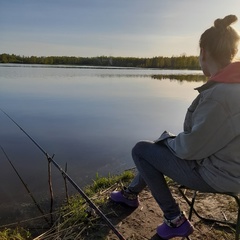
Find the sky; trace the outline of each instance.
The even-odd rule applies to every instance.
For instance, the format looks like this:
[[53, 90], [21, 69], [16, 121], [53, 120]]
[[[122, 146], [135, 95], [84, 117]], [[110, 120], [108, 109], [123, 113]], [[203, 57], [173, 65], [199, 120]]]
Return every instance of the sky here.
[[215, 19], [224, 17], [230, 14], [235, 14], [239, 19], [239, 21], [232, 26], [239, 31], [240, 31], [240, 0], [188, 0], [0, 0], [0, 53], [14, 54], [24, 56], [65, 56], [88, 57], [103, 56], [144, 57], [167, 56], [165, 57], [178, 56], [183, 54], [190, 55], [198, 55], [199, 51], [198, 42], [201, 34], [208, 28], [212, 26]]

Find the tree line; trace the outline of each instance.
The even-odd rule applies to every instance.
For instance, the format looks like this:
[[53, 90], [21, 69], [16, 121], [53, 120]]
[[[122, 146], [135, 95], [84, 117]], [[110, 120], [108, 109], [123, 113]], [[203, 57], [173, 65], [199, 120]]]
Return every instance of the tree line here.
[[36, 56], [22, 56], [11, 54], [2, 53], [4, 54], [0, 54], [0, 63], [7, 63], [30, 64], [67, 65], [92, 66], [100, 66], [131, 67], [152, 68], [175, 69], [189, 69], [196, 70], [200, 69], [199, 65], [198, 56], [187, 56], [184, 54], [180, 56], [164, 57], [160, 56], [151, 58], [124, 57], [103, 56], [93, 57], [55, 56], [40, 57]]

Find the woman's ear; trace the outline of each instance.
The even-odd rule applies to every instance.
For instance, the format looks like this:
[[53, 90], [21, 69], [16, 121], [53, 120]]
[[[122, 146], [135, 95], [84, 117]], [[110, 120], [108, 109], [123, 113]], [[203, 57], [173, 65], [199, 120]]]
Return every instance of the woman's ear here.
[[201, 48], [200, 51], [200, 56], [201, 60], [205, 60], [206, 56], [206, 52], [204, 48]]
[[199, 64], [201, 67], [202, 68], [203, 61], [204, 59], [203, 60], [204, 54], [205, 56], [204, 49], [202, 48], [200, 48], [199, 60]]
[[204, 74], [204, 75], [209, 77], [210, 75], [209, 69], [208, 58], [208, 52], [203, 48], [200, 49], [199, 61], [201, 68]]

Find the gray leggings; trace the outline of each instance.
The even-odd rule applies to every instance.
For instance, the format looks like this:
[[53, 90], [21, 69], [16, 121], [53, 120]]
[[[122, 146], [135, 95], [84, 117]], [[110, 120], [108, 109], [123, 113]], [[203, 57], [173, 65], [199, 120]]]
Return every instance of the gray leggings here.
[[159, 205], [163, 212], [165, 217], [169, 219], [172, 219], [180, 214], [180, 210], [178, 205], [173, 197], [165, 180], [164, 176], [168, 176], [175, 181], [180, 184], [193, 189], [206, 192], [217, 192], [213, 188], [206, 183], [198, 172], [197, 165], [196, 161], [192, 160], [184, 160], [177, 157], [162, 143], [155, 143], [151, 141], [141, 141], [135, 145], [132, 151], [132, 156], [139, 173], [136, 176], [130, 184], [128, 188], [133, 192], [140, 193], [147, 184], [150, 189], [152, 194], [156, 201]]

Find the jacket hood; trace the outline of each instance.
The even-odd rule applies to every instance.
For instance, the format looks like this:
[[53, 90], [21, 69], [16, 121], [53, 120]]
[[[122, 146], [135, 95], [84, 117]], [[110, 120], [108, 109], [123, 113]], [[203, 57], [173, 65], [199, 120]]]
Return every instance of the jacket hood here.
[[219, 72], [210, 78], [209, 80], [212, 81], [226, 83], [240, 83], [240, 62], [234, 62], [228, 65]]

